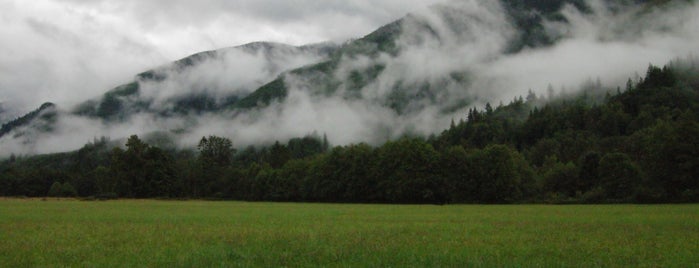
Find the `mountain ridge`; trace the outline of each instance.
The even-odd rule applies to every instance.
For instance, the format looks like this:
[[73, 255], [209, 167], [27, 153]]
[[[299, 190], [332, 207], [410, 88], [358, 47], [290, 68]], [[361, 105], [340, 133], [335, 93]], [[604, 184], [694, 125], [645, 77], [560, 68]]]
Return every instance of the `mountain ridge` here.
[[[489, 24], [500, 20], [477, 13], [464, 13], [449, 6], [435, 6], [430, 8], [437, 18], [419, 14], [409, 14], [379, 28], [363, 37], [340, 44], [323, 43], [297, 46], [271, 42], [258, 42], [196, 53], [170, 63], [137, 74], [132, 81], [114, 88], [97, 98], [88, 100], [66, 111], [55, 107], [61, 114], [98, 120], [105, 124], [126, 122], [136, 115], [143, 114], [162, 119], [183, 117], [196, 121], [197, 117], [213, 115], [229, 118], [263, 109], [271, 105], [284, 102], [291, 89], [313, 97], [335, 98], [349, 102], [366, 100], [398, 116], [420, 117], [425, 110], [436, 106], [437, 114], [455, 113], [471, 105], [487, 99], [467, 90], [472, 86], [473, 75], [467, 70], [446, 70], [441, 73], [424, 68], [430, 73], [418, 73], [424, 78], [415, 78], [402, 66], [432, 61], [428, 58], [402, 62], [416, 51], [441, 49], [445, 46], [464, 45], [461, 39], [477, 38], [479, 33], [475, 32], [480, 23], [506, 41], [503, 47], [489, 48], [498, 53], [514, 54], [552, 45], [566, 37], [546, 31], [545, 22], [567, 23], [560, 9], [568, 4], [583, 13], [591, 11], [584, 0], [501, 0], [505, 18], [513, 32], [497, 32], [500, 28]], [[663, 5], [671, 1], [637, 1], [630, 1], [641, 7]], [[496, 12], [499, 7], [485, 7], [481, 13]], [[9, 126], [0, 137], [13, 131], [16, 127], [8, 122]], [[481, 57], [469, 54], [467, 46], [458, 50], [468, 56]], [[386, 76], [399, 77], [390, 81], [384, 81]], [[236, 71], [244, 73], [238, 77], [224, 78], [236, 75]], [[466, 45], [483, 45], [475, 41]], [[405, 33], [406, 26], [413, 32]]]

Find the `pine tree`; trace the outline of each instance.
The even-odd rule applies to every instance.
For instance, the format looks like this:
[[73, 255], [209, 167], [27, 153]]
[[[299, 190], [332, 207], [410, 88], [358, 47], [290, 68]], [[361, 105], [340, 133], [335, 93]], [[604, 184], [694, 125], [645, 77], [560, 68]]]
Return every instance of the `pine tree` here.
[[62, 186], [60, 182], [56, 181], [51, 186], [47, 194], [48, 196], [53, 197], [57, 197], [61, 196], [62, 191]]

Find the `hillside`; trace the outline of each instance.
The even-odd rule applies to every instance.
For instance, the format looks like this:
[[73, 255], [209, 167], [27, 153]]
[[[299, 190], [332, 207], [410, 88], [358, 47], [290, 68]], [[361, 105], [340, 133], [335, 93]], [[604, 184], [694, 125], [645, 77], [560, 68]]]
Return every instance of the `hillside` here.
[[[46, 132], [50, 132], [53, 124], [57, 115], [56, 106], [52, 103], [44, 103], [37, 109], [21, 117], [12, 120], [6, 123], [3, 123], [0, 129], [0, 138], [9, 133], [14, 131], [14, 138], [22, 137], [27, 132], [31, 133], [35, 131]], [[21, 128], [23, 130], [16, 131]]]
[[[72, 113], [78, 115], [99, 118], [106, 120], [125, 120], [136, 113], [150, 113], [166, 116], [216, 112], [222, 108], [236, 103], [238, 99], [253, 91], [265, 82], [290, 69], [314, 62], [327, 56], [335, 50], [335, 45], [329, 43], [296, 47], [283, 44], [264, 42], [257, 42], [235, 47], [198, 53], [164, 66], [138, 74], [134, 81], [112, 89], [99, 99], [91, 100], [79, 105]], [[246, 68], [255, 68], [247, 71]]]
[[[647, 27], [659, 17], [654, 12], [676, 12], [686, 1], [603, 1], [603, 6], [589, 6], [582, 0], [502, 0], [500, 5], [495, 2], [450, 2], [433, 6], [406, 16], [388, 24], [363, 37], [340, 44], [319, 44], [296, 47], [282, 44], [262, 42], [198, 53], [163, 66], [137, 74], [133, 80], [73, 107], [57, 107], [54, 120], [44, 122], [42, 128], [24, 128], [35, 116], [22, 116], [21, 124], [9, 122], [3, 126], [0, 144], [6, 144], [18, 153], [51, 152], [79, 146], [79, 142], [102, 136], [125, 138], [126, 130], [135, 129], [138, 134], [168, 135], [177, 146], [192, 147], [200, 137], [212, 132], [233, 137], [243, 145], [267, 144], [317, 131], [328, 135], [339, 143], [367, 142], [374, 145], [405, 135], [429, 135], [447, 126], [450, 120], [462, 118], [469, 109], [507, 100], [529, 88], [540, 94], [544, 93], [546, 83], [555, 83], [555, 87], [577, 86], [583, 79], [620, 71], [603, 69], [561, 75], [557, 69], [577, 64], [564, 55], [550, 55], [561, 49], [576, 49], [569, 44], [579, 42], [589, 47], [590, 39], [603, 49], [609, 44], [635, 46], [649, 42], [643, 38], [664, 34], [676, 25], [659, 23], [658, 27]], [[53, 149], [38, 145], [43, 140], [65, 140], [72, 141]], [[628, 72], [611, 75], [610, 80], [627, 77], [641, 66], [624, 66]], [[541, 67], [551, 56], [562, 58], [549, 66]], [[538, 67], [538, 76], [531, 75], [530, 64]], [[603, 67], [604, 58], [593, 64]]]
[[80, 196], [143, 198], [165, 197], [174, 198], [207, 198], [261, 201], [378, 203], [632, 203], [699, 202], [698, 166], [699, 137], [699, 58], [673, 62], [662, 68], [650, 65], [643, 79], [636, 83], [630, 80], [626, 89], [611, 89], [594, 86], [576, 95], [554, 95], [544, 98], [531, 94], [525, 98], [517, 97], [508, 104], [468, 110], [466, 121], [455, 122], [439, 134], [426, 139], [421, 137], [405, 137], [374, 147], [362, 143], [330, 148], [327, 138], [313, 135], [265, 146], [233, 147], [231, 140], [211, 135], [201, 139], [197, 151], [159, 146], [133, 135], [126, 141], [124, 150], [107, 139], [96, 140], [73, 152], [12, 159], [0, 163], [0, 195], [44, 196], [53, 183], [73, 185]]

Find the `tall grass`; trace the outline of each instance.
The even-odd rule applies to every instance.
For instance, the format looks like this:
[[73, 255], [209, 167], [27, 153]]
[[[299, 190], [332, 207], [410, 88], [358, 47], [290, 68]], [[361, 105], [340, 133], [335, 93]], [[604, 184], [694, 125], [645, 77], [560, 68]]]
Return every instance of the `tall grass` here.
[[422, 267], [427, 266], [450, 267], [601, 267], [699, 267], [699, 205], [666, 205], [546, 206], [542, 205], [496, 206], [427, 206], [292, 204], [188, 201], [160, 201], [127, 200], [99, 202], [24, 200], [0, 200], [0, 267], [57, 267], [61, 266], [118, 267], [280, 267]]

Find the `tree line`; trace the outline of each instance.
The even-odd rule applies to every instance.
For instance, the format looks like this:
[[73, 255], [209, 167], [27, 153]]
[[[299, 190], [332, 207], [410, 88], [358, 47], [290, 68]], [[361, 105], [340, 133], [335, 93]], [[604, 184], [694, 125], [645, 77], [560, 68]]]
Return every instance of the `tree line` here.
[[625, 89], [610, 90], [592, 82], [578, 95], [557, 97], [550, 91], [546, 98], [530, 93], [526, 98], [518, 97], [508, 104], [469, 110], [465, 120], [455, 122], [440, 134], [429, 137], [406, 137], [375, 147], [363, 143], [331, 147], [326, 137], [312, 135], [266, 146], [235, 149], [231, 139], [215, 136], [203, 137], [196, 149], [162, 148], [149, 144], [137, 136], [131, 136], [122, 147], [106, 138], [96, 140], [75, 152], [9, 159], [0, 164], [0, 194], [8, 196], [91, 196], [99, 198], [200, 198], [259, 201], [394, 203], [618, 203], [699, 202], [699, 70], [690, 62], [676, 62], [663, 67], [649, 66], [645, 78], [628, 82]]

